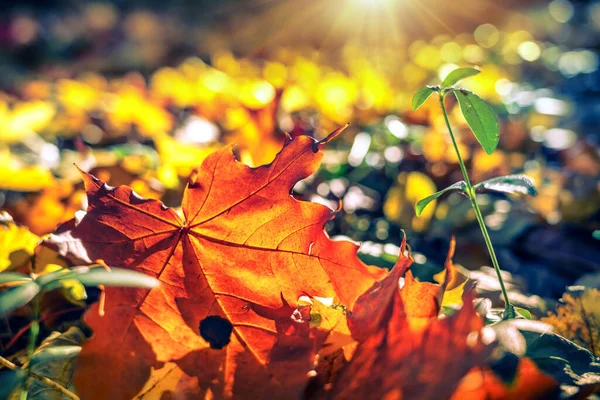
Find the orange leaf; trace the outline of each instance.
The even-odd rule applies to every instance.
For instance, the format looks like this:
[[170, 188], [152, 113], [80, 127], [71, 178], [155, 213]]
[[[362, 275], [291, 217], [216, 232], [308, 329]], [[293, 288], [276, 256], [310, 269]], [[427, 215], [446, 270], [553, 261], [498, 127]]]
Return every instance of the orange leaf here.
[[445, 287], [442, 299], [441, 306], [453, 307], [462, 305], [462, 298], [468, 278], [458, 268], [453, 262], [453, 259], [455, 251], [456, 242], [454, 237], [452, 237], [450, 243], [449, 249], [445, 263], [445, 269], [434, 276], [434, 279], [441, 284], [445, 284]]
[[473, 400], [486, 399], [490, 400], [513, 399], [533, 399], [554, 398], [558, 389], [558, 383], [550, 376], [540, 371], [532, 360], [528, 358], [520, 358], [517, 367], [516, 376], [511, 384], [506, 384], [488, 368], [475, 368], [468, 373], [462, 380], [459, 386], [451, 397], [451, 400]]
[[[337, 399], [383, 398], [388, 399], [425, 399], [449, 397], [461, 378], [474, 366], [481, 365], [489, 352], [489, 348], [483, 345], [480, 339], [480, 331], [483, 325], [473, 306], [471, 293], [466, 297], [464, 307], [451, 317], [439, 320], [434, 319], [425, 325], [419, 323], [415, 330], [412, 321], [416, 318], [431, 318], [437, 315], [442, 288], [434, 285], [415, 282], [409, 273], [403, 287], [399, 289], [399, 279], [408, 268], [412, 260], [405, 256], [402, 251], [398, 262], [388, 276], [376, 283], [358, 299], [353, 313], [349, 318], [349, 325], [355, 337], [361, 342], [349, 364], [337, 377], [332, 396]], [[368, 314], [372, 316], [371, 324], [367, 318]]]
[[[236, 161], [229, 146], [210, 155], [190, 180], [182, 201], [183, 218], [160, 202], [141, 198], [126, 186], [112, 188], [93, 176], [82, 172], [88, 196], [88, 212], [71, 231], [63, 232], [82, 244], [91, 260], [102, 258], [110, 266], [134, 269], [158, 278], [163, 286], [149, 291], [113, 288], [106, 289], [106, 317], [99, 317], [96, 304], [87, 314], [86, 321], [94, 330], [94, 335], [83, 348], [75, 379], [78, 392], [85, 398], [130, 398], [140, 391], [152, 374], [168, 364], [177, 366], [178, 386], [196, 382], [195, 396], [231, 396], [237, 393], [256, 394], [259, 386], [277, 397], [277, 390], [268, 388], [274, 385], [291, 393], [303, 384], [314, 355], [327, 336], [291, 319], [297, 301], [302, 295], [338, 298], [342, 304], [351, 308], [357, 297], [374, 282], [373, 275], [356, 256], [357, 246], [351, 242], [331, 241], [322, 228], [334, 213], [323, 205], [295, 200], [290, 194], [295, 183], [316, 171], [322, 158], [320, 147], [336, 135], [340, 129], [321, 142], [305, 136], [288, 141], [271, 165], [252, 168]], [[235, 375], [244, 373], [243, 380], [234, 380]]]

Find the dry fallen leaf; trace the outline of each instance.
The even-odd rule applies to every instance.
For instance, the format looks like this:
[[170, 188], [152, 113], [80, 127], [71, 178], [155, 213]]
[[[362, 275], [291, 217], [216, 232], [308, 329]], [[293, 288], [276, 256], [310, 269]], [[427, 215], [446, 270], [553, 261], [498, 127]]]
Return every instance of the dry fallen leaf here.
[[464, 307], [451, 317], [437, 320], [443, 287], [414, 281], [409, 273], [403, 282], [401, 278], [413, 260], [403, 255], [403, 244], [400, 258], [390, 274], [375, 284], [357, 300], [353, 313], [349, 318], [350, 329], [360, 343], [349, 365], [337, 375], [332, 397], [338, 399], [355, 399], [374, 398], [397, 399], [425, 399], [449, 397], [461, 378], [473, 367], [482, 364], [490, 349], [482, 344], [480, 333], [483, 323], [473, 307], [471, 294], [467, 295]]
[[78, 223], [71, 222], [72, 231], [63, 231], [64, 240], [82, 245], [90, 259], [104, 259], [108, 265], [141, 271], [161, 280], [163, 287], [151, 291], [111, 288], [106, 289], [106, 317], [99, 317], [97, 304], [85, 318], [95, 333], [83, 349], [75, 378], [78, 392], [85, 398], [130, 398], [149, 388], [147, 382], [158, 374], [178, 378], [161, 391], [178, 391], [185, 386], [191, 397], [244, 395], [286, 397], [302, 388], [316, 352], [328, 335], [328, 331], [293, 321], [291, 317], [301, 296], [333, 297], [348, 307], [375, 281], [373, 275], [356, 256], [357, 247], [354, 243], [331, 241], [322, 228], [332, 215], [332, 210], [319, 204], [297, 201], [290, 194], [295, 182], [310, 175], [318, 168], [323, 154], [318, 149], [342, 130], [337, 130], [322, 142], [303, 136], [287, 142], [272, 164], [253, 169], [236, 161], [229, 146], [210, 155], [191, 178], [182, 202], [183, 218], [158, 201], [139, 198], [128, 186], [113, 188], [89, 174], [82, 173], [88, 194], [88, 212]]
[[600, 357], [600, 291], [596, 289], [588, 289], [579, 293], [565, 293], [562, 298], [563, 304], [558, 305], [555, 315], [550, 312], [548, 317], [542, 319], [542, 321], [551, 325], [555, 328], [555, 332], [592, 351], [595, 355]]
[[457, 267], [453, 262], [453, 259], [455, 251], [456, 242], [454, 236], [451, 239], [447, 257], [445, 263], [445, 268], [433, 278], [439, 283], [447, 282], [440, 307], [454, 307], [462, 305], [462, 299], [468, 279]]
[[512, 383], [505, 383], [488, 368], [475, 368], [468, 373], [461, 381], [459, 386], [453, 394], [450, 400], [477, 400], [482, 399], [495, 400], [512, 399], [533, 400], [538, 399], [553, 398], [557, 395], [558, 383], [555, 379], [539, 370], [534, 362], [527, 357], [519, 359], [515, 376]]

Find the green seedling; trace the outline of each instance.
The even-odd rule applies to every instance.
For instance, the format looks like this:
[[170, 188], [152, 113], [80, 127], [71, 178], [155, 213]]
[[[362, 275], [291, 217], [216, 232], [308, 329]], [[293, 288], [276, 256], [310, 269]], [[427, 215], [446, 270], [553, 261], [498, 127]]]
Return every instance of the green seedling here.
[[511, 304], [502, 277], [498, 261], [481, 211], [477, 202], [476, 193], [484, 191], [493, 191], [505, 193], [519, 193], [535, 196], [536, 192], [533, 180], [525, 175], [510, 175], [493, 178], [477, 184], [472, 185], [450, 124], [444, 100], [447, 95], [451, 94], [456, 98], [461, 111], [472, 132], [479, 143], [487, 154], [492, 154], [498, 145], [500, 129], [497, 116], [493, 109], [482, 99], [476, 94], [466, 89], [454, 86], [461, 80], [479, 74], [480, 70], [472, 68], [458, 68], [450, 73], [443, 81], [441, 85], [435, 86], [426, 86], [418, 90], [413, 97], [412, 102], [413, 111], [417, 109], [434, 93], [438, 95], [439, 101], [464, 180], [453, 184], [446, 188], [417, 202], [415, 208], [418, 217], [428, 204], [445, 193], [455, 191], [461, 192], [469, 198], [474, 211], [500, 284], [501, 289], [505, 304], [504, 319], [514, 318], [518, 315], [527, 318], [529, 312], [522, 311]]

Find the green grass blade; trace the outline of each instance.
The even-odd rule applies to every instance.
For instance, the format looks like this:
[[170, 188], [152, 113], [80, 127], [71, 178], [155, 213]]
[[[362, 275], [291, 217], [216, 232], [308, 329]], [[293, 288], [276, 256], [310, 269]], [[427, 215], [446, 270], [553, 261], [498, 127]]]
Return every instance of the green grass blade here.
[[11, 272], [2, 272], [4, 273], [0, 273], [0, 285], [3, 284], [15, 282], [22, 282], [31, 281], [32, 279], [27, 275], [19, 273]]
[[4, 316], [16, 309], [26, 304], [34, 298], [40, 291], [40, 286], [35, 281], [31, 281], [10, 289], [0, 294], [0, 317]]
[[73, 279], [78, 281], [85, 286], [97, 286], [99, 285], [110, 286], [148, 288], [149, 289], [158, 287], [160, 283], [157, 279], [139, 272], [117, 268], [113, 268], [109, 271], [103, 268], [95, 267], [79, 273], [74, 276], [70, 276], [69, 279]]

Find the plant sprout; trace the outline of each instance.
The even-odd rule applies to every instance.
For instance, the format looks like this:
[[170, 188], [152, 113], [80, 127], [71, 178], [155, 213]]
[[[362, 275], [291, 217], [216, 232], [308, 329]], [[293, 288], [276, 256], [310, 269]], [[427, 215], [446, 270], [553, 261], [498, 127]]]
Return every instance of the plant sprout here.
[[464, 180], [455, 183], [417, 202], [415, 208], [418, 217], [428, 204], [446, 192], [457, 191], [464, 193], [469, 199], [476, 216], [479, 225], [500, 285], [505, 304], [504, 319], [514, 318], [518, 314], [524, 317], [530, 315], [528, 311], [513, 306], [510, 301], [502, 278], [499, 264], [481, 211], [477, 202], [476, 193], [483, 191], [490, 191], [527, 194], [535, 196], [536, 192], [533, 181], [530, 177], [523, 175], [510, 175], [492, 178], [476, 185], [472, 185], [450, 124], [444, 100], [448, 94], [454, 95], [458, 102], [461, 111], [476, 139], [488, 155], [493, 153], [498, 145], [500, 129], [497, 117], [492, 108], [476, 94], [466, 89], [455, 86], [460, 80], [479, 74], [480, 70], [472, 68], [458, 68], [451, 72], [440, 85], [423, 87], [414, 94], [412, 101], [413, 110], [417, 109], [435, 92], [439, 97], [440, 105], [453, 146], [456, 153]]

